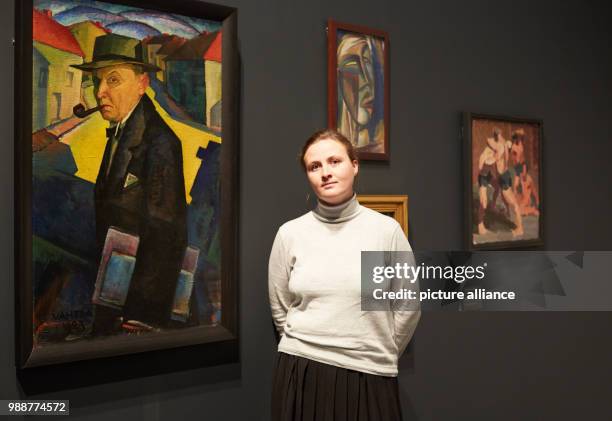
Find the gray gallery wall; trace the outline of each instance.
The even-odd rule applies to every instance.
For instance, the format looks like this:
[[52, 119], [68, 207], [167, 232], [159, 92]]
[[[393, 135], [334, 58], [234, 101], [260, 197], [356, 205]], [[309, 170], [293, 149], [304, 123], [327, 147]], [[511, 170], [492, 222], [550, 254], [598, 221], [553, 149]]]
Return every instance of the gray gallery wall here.
[[[388, 30], [391, 50], [391, 160], [387, 163], [364, 163], [361, 169], [359, 193], [409, 194], [410, 239], [415, 249], [459, 249], [462, 244], [462, 196], [459, 127], [460, 110], [542, 118], [545, 126], [544, 187], [547, 212], [545, 225], [548, 250], [612, 250], [612, 197], [610, 185], [612, 178], [612, 67], [610, 13], [603, 2], [504, 2], [312, 0], [306, 2], [226, 0], [221, 3], [237, 7], [242, 72], [241, 89], [240, 237], [241, 363], [162, 374], [142, 370], [142, 376], [99, 384], [95, 376], [84, 386], [30, 396], [36, 398], [71, 399], [73, 420], [266, 420], [269, 416], [269, 394], [275, 346], [267, 300], [266, 281], [267, 256], [277, 227], [306, 211], [306, 183], [293, 157], [308, 134], [326, 124], [326, 18], [331, 18]], [[406, 419], [433, 420], [595, 419], [612, 418], [612, 314], [606, 313], [509, 313], [431, 314], [424, 314], [416, 336], [414, 370], [402, 362], [400, 389]], [[11, 44], [14, 4], [12, 0], [0, 4], [1, 91], [2, 151], [0, 155], [0, 256], [4, 268], [0, 290], [0, 399], [24, 398], [28, 389], [17, 376], [14, 368], [13, 185], [13, 53]], [[78, 379], [80, 372], [72, 369], [61, 375]]]

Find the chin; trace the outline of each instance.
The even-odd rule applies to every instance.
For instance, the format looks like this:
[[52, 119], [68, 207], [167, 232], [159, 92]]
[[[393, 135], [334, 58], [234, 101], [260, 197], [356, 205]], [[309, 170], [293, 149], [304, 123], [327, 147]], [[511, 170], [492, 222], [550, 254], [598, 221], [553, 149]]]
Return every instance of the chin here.
[[319, 197], [319, 199], [330, 204], [337, 204], [345, 201], [352, 196], [347, 196], [346, 194], [342, 193], [333, 193], [325, 194], [325, 192], [323, 192]]
[[361, 108], [358, 112], [358, 116], [357, 121], [360, 125], [364, 126], [368, 124], [371, 118], [371, 113], [369, 112], [365, 109]]

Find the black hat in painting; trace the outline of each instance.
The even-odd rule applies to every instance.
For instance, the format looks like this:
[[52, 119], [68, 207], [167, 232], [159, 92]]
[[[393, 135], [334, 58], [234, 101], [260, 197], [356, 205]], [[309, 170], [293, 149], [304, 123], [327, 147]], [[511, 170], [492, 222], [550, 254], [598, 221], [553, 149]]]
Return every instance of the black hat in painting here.
[[97, 37], [95, 41], [92, 62], [70, 66], [85, 71], [91, 71], [102, 68], [122, 64], [131, 64], [141, 66], [146, 72], [156, 72], [162, 70], [154, 65], [144, 62], [143, 57], [143, 49], [141, 41], [137, 39], [115, 34], [108, 34]]

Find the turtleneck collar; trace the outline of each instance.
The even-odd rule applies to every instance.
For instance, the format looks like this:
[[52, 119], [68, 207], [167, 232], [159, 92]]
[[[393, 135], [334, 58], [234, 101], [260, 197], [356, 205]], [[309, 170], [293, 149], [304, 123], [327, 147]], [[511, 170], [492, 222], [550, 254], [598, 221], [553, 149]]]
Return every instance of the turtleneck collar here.
[[354, 195], [347, 201], [338, 205], [325, 205], [319, 199], [317, 206], [313, 211], [314, 216], [321, 221], [328, 223], [340, 223], [354, 218], [360, 211], [360, 205], [356, 197], [356, 194], [352, 194]]

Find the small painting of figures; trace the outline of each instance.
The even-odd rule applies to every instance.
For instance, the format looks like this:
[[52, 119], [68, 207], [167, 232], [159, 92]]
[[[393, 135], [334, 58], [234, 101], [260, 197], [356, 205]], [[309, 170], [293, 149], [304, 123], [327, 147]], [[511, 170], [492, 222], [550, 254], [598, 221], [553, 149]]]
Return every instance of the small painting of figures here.
[[467, 150], [471, 164], [468, 175], [470, 180], [469, 223], [470, 246], [477, 248], [492, 247], [498, 248], [534, 245], [542, 242], [542, 222], [541, 181], [542, 125], [539, 121], [509, 119], [472, 115], [466, 118], [466, 124], [469, 124]]

